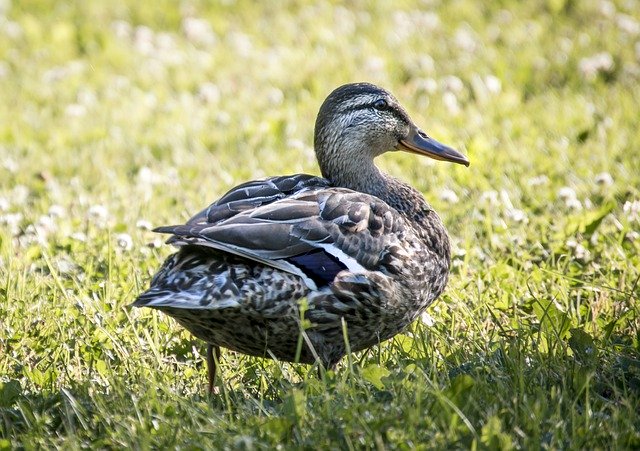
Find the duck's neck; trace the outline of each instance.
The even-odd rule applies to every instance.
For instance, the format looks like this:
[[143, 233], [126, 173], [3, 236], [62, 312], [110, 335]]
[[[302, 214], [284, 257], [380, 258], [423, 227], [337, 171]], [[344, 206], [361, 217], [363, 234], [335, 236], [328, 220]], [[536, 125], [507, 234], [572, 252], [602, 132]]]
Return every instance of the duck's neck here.
[[417, 219], [415, 215], [426, 214], [431, 209], [419, 192], [401, 181], [379, 170], [375, 165], [368, 150], [364, 149], [360, 152], [352, 148], [348, 153], [338, 151], [332, 155], [349, 154], [348, 159], [335, 158], [319, 159], [320, 168], [323, 176], [332, 182], [334, 186], [346, 188], [376, 196], [401, 213], [406, 215], [413, 220]]
[[324, 177], [331, 181], [334, 186], [346, 188], [380, 197], [380, 195], [385, 193], [388, 187], [387, 176], [378, 169], [370, 158], [359, 158], [355, 155], [347, 161], [335, 161], [321, 166], [321, 170]]

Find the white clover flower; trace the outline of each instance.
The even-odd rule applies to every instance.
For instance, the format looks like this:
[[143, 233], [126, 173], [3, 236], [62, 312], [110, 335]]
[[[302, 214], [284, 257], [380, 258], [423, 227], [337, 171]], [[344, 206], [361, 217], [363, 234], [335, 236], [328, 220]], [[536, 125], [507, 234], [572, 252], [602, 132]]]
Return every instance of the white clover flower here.
[[559, 189], [557, 193], [558, 197], [564, 201], [566, 207], [573, 210], [581, 210], [583, 206], [581, 202], [577, 199], [577, 195], [574, 189], [566, 186]]
[[22, 37], [24, 33], [22, 26], [18, 22], [6, 20], [6, 18], [2, 18], [4, 19], [0, 24], [2, 26], [2, 30], [6, 36], [12, 39], [18, 39]]
[[382, 58], [375, 56], [370, 56], [365, 62], [365, 72], [372, 74], [379, 74], [384, 72], [385, 66], [385, 62]]
[[500, 202], [498, 198], [498, 192], [494, 190], [489, 190], [481, 193], [479, 197], [479, 202], [482, 203], [488, 204], [492, 206], [497, 206], [501, 203]]
[[490, 97], [490, 93], [483, 79], [479, 75], [474, 73], [471, 77], [470, 82], [471, 87], [475, 96], [480, 103], [484, 102]]
[[152, 229], [152, 224], [148, 221], [143, 219], [139, 219], [136, 223], [136, 227], [139, 229], [149, 231]]
[[632, 242], [636, 241], [640, 239], [640, 233], [637, 232], [632, 230], [632, 231], [626, 233], [625, 235], [625, 239], [628, 241]]
[[53, 232], [57, 229], [57, 225], [52, 217], [47, 215], [40, 216], [35, 224], [36, 228], [39, 233], [46, 234]]
[[111, 86], [113, 89], [118, 91], [125, 90], [131, 87], [131, 80], [125, 76], [121, 75], [116, 75], [112, 77], [112, 81]]
[[239, 56], [244, 57], [248, 57], [253, 50], [253, 44], [250, 37], [244, 33], [236, 32], [228, 34], [227, 38], [229, 39], [230, 43], [234, 50]]
[[125, 233], [121, 233], [116, 236], [116, 242], [118, 246], [119, 247], [124, 250], [127, 251], [131, 250], [133, 247], [133, 241], [130, 235], [129, 235]]
[[604, 172], [597, 174], [595, 178], [595, 182], [599, 185], [604, 186], [611, 186], [614, 182], [613, 177], [607, 172]]
[[98, 221], [106, 221], [109, 217], [109, 213], [107, 208], [101, 205], [94, 205], [89, 208], [88, 213], [89, 218]]
[[57, 259], [55, 263], [58, 271], [60, 274], [65, 275], [71, 274], [76, 268], [75, 263], [66, 257], [62, 257]]
[[457, 203], [459, 199], [457, 195], [453, 190], [444, 188], [446, 189], [441, 190], [439, 196], [440, 199], [448, 203]]
[[33, 224], [28, 224], [24, 230], [24, 233], [19, 236], [18, 239], [20, 246], [25, 246], [36, 243], [42, 245], [46, 245], [46, 231], [40, 228]]
[[624, 14], [617, 14], [617, 26], [623, 31], [628, 34], [632, 35], [636, 35], [640, 34], [640, 23], [631, 16]]
[[75, 60], [63, 66], [56, 66], [49, 70], [44, 73], [42, 78], [45, 83], [51, 83], [59, 81], [64, 79], [70, 76], [77, 75], [83, 72], [86, 68], [85, 63], [79, 60]]
[[220, 101], [221, 95], [220, 90], [217, 85], [210, 82], [207, 82], [202, 84], [199, 88], [198, 93], [198, 98], [202, 101], [208, 104], [216, 104]]
[[49, 209], [47, 214], [51, 217], [54, 218], [60, 218], [64, 217], [66, 213], [64, 208], [60, 205], [54, 204], [55, 205], [51, 205]]
[[97, 104], [97, 97], [94, 91], [87, 89], [83, 89], [78, 92], [77, 99], [78, 103], [86, 107], [89, 107]]
[[627, 219], [631, 222], [635, 221], [640, 222], [640, 200], [635, 200], [631, 201], [626, 201], [623, 207], [623, 211], [627, 217]]
[[157, 96], [153, 93], [150, 92], [145, 94], [142, 100], [143, 104], [149, 109], [153, 109], [157, 107], [158, 103], [158, 101]]
[[429, 94], [433, 94], [438, 90], [438, 85], [435, 79], [431, 78], [421, 78], [416, 81], [416, 89], [419, 91], [423, 91]]
[[[14, 159], [10, 157], [9, 157], [2, 161], [2, 167], [8, 171], [12, 173], [16, 173], [19, 169], [20, 168], [18, 162]], [[0, 150], [2, 150], [1, 146]]]
[[457, 242], [452, 242], [452, 267], [458, 267], [464, 265], [464, 258], [467, 254], [467, 250], [463, 248], [459, 247]]
[[454, 245], [452, 251], [452, 255], [457, 258], [462, 258], [466, 256], [467, 254], [467, 250], [457, 246], [459, 245]]
[[604, 16], [608, 18], [611, 18], [616, 12], [616, 8], [614, 4], [610, 1], [606, 0], [603, 0], [599, 2], [599, 12]]
[[450, 75], [445, 77], [441, 80], [442, 88], [445, 91], [456, 93], [460, 93], [464, 89], [464, 85], [461, 79], [452, 75]]
[[231, 122], [231, 118], [230, 114], [225, 111], [217, 111], [215, 115], [215, 121], [218, 125], [222, 126], [226, 126], [230, 124]]
[[489, 257], [481, 248], [476, 246], [472, 250], [473, 255], [480, 261], [482, 262], [486, 261], [490, 258]]
[[20, 226], [22, 222], [23, 218], [22, 213], [8, 213], [0, 216], [0, 225], [5, 225], [9, 231], [11, 235], [17, 235], [20, 231]]
[[474, 32], [468, 27], [459, 27], [456, 31], [454, 36], [454, 40], [456, 44], [460, 49], [469, 53], [473, 52], [477, 49], [478, 45], [478, 39]]
[[175, 42], [173, 36], [169, 33], [165, 32], [161, 32], [156, 35], [155, 39], [156, 47], [159, 49], [166, 51], [176, 51], [177, 53]]
[[442, 99], [445, 106], [448, 110], [450, 114], [455, 115], [460, 114], [460, 109], [456, 95], [450, 91], [446, 91], [443, 95]]
[[13, 201], [13, 204], [17, 206], [21, 206], [25, 204], [30, 194], [29, 190], [26, 186], [22, 185], [16, 185], [12, 191], [11, 197]]
[[70, 238], [76, 241], [82, 242], [86, 242], [87, 241], [87, 237], [85, 233], [81, 232], [75, 232], [70, 235]]
[[274, 106], [281, 105], [284, 99], [284, 95], [282, 91], [280, 89], [273, 87], [268, 90], [266, 96], [268, 100], [269, 104]]
[[288, 140], [287, 139], [286, 147], [290, 149], [294, 149], [300, 151], [302, 151], [306, 147], [305, 143], [302, 140], [298, 139], [292, 138]]
[[570, 198], [565, 201], [565, 203], [566, 207], [572, 210], [580, 211], [583, 207], [582, 203], [576, 198]]
[[5, 197], [0, 197], [0, 211], [4, 211], [3, 212], [8, 210], [10, 206], [10, 204], [7, 198]]
[[348, 9], [344, 7], [335, 7], [333, 17], [335, 29], [339, 31], [339, 34], [343, 36], [350, 35], [354, 33], [356, 29], [356, 23], [354, 13]]
[[117, 37], [121, 39], [126, 39], [130, 38], [132, 30], [131, 25], [127, 22], [122, 20], [118, 20], [111, 23], [111, 27]]
[[565, 186], [565, 187], [560, 188], [557, 193], [558, 197], [563, 200], [574, 199], [578, 198], [577, 197], [575, 190], [569, 187]]
[[87, 114], [87, 108], [83, 105], [76, 103], [68, 105], [65, 109], [65, 115], [69, 117], [81, 117]]
[[573, 254], [576, 259], [579, 260], [583, 261], [589, 258], [590, 256], [590, 252], [580, 244], [578, 243], [573, 250]]
[[[430, 55], [426, 54], [421, 54], [423, 55], [419, 55], [415, 61], [416, 67], [420, 69], [418, 70], [423, 73], [431, 73], [435, 72], [435, 62], [434, 58]], [[436, 87], [437, 89], [437, 82]]]
[[581, 59], [579, 63], [579, 69], [585, 79], [592, 80], [596, 78], [599, 73], [610, 73], [614, 68], [615, 64], [612, 55], [607, 52], [601, 52], [590, 57]]
[[540, 176], [533, 177], [528, 180], [528, 185], [532, 187], [540, 186], [548, 184], [549, 180], [549, 178], [545, 175], [538, 175]]
[[155, 57], [163, 63], [174, 66], [183, 64], [185, 59], [185, 54], [175, 43], [174, 36], [166, 32], [161, 32], [156, 35], [154, 42], [155, 44]]
[[159, 184], [163, 182], [163, 177], [155, 172], [150, 168], [146, 166], [142, 166], [139, 170], [137, 174], [137, 180], [138, 184], [143, 185], [152, 185]]
[[177, 168], [175, 167], [169, 167], [164, 171], [163, 178], [163, 183], [170, 185], [175, 186], [180, 184], [180, 174]]
[[216, 43], [217, 38], [210, 25], [206, 20], [198, 18], [190, 17], [184, 19], [182, 23], [182, 30], [187, 39], [193, 43], [205, 46], [210, 46]]
[[528, 217], [526, 213], [522, 210], [513, 208], [509, 208], [506, 212], [507, 217], [517, 223], [528, 223]]
[[488, 91], [492, 94], [496, 94], [500, 92], [502, 87], [502, 85], [501, 80], [497, 77], [493, 75], [486, 75], [484, 81], [485, 85]]
[[426, 311], [422, 313], [420, 317], [423, 324], [424, 324], [428, 327], [431, 327], [435, 326], [436, 322], [434, 318], [428, 313]]
[[441, 21], [439, 16], [436, 12], [430, 11], [424, 11], [418, 14], [417, 11], [412, 11], [410, 16], [415, 16], [420, 30], [434, 30], [440, 25]]
[[501, 203], [508, 209], [514, 209], [513, 204], [510, 198], [508, 191], [504, 189], [502, 189], [499, 194]]
[[139, 26], [135, 28], [134, 37], [134, 46], [137, 51], [145, 55], [149, 55], [153, 54], [155, 50], [154, 41], [154, 33], [152, 29], [148, 27], [144, 26]]

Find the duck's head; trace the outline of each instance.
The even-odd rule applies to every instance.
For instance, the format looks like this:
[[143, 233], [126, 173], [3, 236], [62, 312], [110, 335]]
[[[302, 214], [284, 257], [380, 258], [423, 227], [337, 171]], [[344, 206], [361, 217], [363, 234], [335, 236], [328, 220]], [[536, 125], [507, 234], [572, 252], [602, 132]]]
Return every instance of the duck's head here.
[[459, 152], [431, 138], [413, 123], [406, 111], [391, 93], [375, 85], [367, 83], [345, 84], [333, 91], [322, 104], [316, 120], [314, 142], [315, 150], [323, 176], [333, 180], [340, 177], [341, 173], [352, 170], [357, 166], [371, 165], [375, 157], [388, 151], [403, 150], [439, 160], [448, 161], [469, 166], [469, 160]]

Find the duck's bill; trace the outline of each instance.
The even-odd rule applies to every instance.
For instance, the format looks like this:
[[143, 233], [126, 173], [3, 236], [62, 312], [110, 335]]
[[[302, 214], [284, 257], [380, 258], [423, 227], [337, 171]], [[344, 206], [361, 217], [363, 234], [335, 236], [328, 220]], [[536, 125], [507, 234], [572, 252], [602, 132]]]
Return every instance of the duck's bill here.
[[469, 160], [462, 154], [454, 149], [443, 144], [430, 137], [416, 127], [407, 137], [399, 141], [398, 150], [402, 150], [433, 158], [433, 159], [452, 162], [469, 166]]

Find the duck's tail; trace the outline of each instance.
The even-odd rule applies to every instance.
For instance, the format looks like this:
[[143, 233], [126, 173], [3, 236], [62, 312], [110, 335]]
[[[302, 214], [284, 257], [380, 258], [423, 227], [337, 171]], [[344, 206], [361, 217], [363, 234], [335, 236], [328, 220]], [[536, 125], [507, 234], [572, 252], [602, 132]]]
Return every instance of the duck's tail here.
[[216, 254], [209, 252], [201, 252], [183, 249], [167, 258], [167, 259], [152, 280], [150, 288], [139, 296], [130, 306], [137, 307], [192, 309], [216, 309], [237, 306], [238, 302], [238, 294], [237, 289], [227, 275], [228, 269]]

